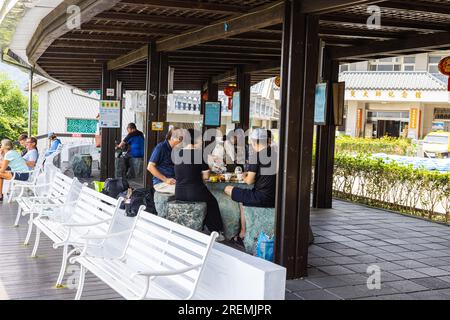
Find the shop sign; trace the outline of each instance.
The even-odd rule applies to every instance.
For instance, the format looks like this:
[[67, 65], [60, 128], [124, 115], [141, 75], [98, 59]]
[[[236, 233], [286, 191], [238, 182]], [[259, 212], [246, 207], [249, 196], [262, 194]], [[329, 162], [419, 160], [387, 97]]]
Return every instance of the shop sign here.
[[164, 123], [162, 122], [152, 122], [152, 131], [163, 131], [164, 127]]
[[417, 129], [417, 124], [418, 110], [416, 109], [411, 109], [410, 112], [410, 126], [409, 124], [410, 129]]
[[357, 112], [357, 129], [360, 130], [362, 129], [362, 119], [363, 111], [362, 109], [358, 109]]

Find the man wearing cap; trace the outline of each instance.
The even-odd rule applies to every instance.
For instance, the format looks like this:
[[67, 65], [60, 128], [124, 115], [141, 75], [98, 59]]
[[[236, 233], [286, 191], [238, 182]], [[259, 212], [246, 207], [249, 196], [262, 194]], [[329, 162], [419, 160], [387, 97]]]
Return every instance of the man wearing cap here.
[[244, 175], [244, 184], [253, 185], [253, 189], [249, 190], [231, 186], [227, 186], [224, 191], [228, 195], [235, 201], [240, 203], [241, 223], [241, 231], [233, 240], [239, 244], [243, 244], [242, 240], [245, 234], [245, 218], [242, 206], [254, 207], [275, 208], [276, 181], [277, 165], [277, 155], [271, 148], [268, 142], [269, 138], [268, 130], [264, 129], [254, 129], [250, 137], [251, 145], [254, 151], [249, 158], [248, 170]]
[[50, 132], [48, 135], [49, 140], [50, 138], [51, 144], [50, 148], [46, 151], [45, 155], [46, 157], [53, 154], [53, 153], [57, 151], [60, 145], [62, 144], [60, 139], [58, 138], [54, 132]]

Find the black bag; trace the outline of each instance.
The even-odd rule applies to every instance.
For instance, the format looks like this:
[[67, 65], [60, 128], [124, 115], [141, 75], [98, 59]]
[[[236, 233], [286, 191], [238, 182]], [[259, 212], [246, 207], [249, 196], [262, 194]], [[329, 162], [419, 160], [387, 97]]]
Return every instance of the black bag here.
[[115, 179], [109, 178], [105, 181], [104, 189], [103, 187], [102, 193], [113, 198], [117, 199], [119, 196], [119, 194], [123, 192], [128, 190], [129, 186], [128, 182], [126, 179], [120, 178]]
[[130, 217], [136, 216], [139, 210], [142, 205], [146, 206], [146, 211], [150, 213], [156, 214], [156, 209], [154, 204], [153, 195], [154, 197], [154, 192], [152, 188], [147, 189], [143, 188], [145, 189], [140, 189], [134, 190], [131, 196], [130, 203], [126, 205], [126, 215]]
[[120, 193], [119, 192], [118, 198], [122, 197], [124, 200], [121, 204], [120, 208], [121, 210], [125, 210], [126, 209], [125, 204], [126, 199], [127, 201], [128, 191], [127, 189], [126, 191], [124, 191]]

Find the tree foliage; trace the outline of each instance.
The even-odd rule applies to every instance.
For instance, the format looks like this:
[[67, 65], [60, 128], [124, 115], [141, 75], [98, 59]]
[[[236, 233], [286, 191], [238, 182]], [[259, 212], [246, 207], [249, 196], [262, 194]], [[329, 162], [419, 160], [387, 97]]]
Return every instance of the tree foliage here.
[[[17, 84], [8, 78], [6, 74], [0, 72], [0, 139], [8, 138], [9, 139], [16, 140], [21, 133], [27, 132], [28, 102], [28, 98], [20, 89]], [[33, 133], [37, 133], [37, 111], [38, 107], [36, 98], [33, 98]]]

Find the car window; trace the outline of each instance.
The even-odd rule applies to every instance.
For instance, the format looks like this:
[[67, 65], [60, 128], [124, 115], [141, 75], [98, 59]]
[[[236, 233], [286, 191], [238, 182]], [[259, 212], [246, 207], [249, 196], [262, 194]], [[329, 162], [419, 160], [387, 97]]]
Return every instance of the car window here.
[[428, 136], [425, 138], [425, 142], [431, 143], [444, 144], [448, 144], [449, 142], [449, 137], [447, 136]]

